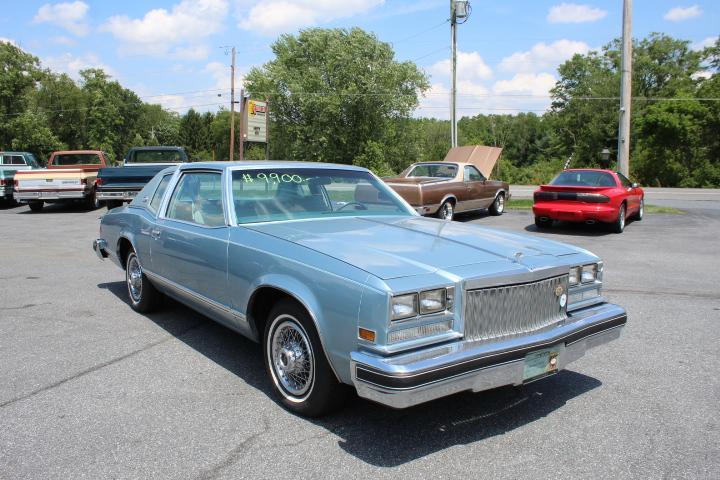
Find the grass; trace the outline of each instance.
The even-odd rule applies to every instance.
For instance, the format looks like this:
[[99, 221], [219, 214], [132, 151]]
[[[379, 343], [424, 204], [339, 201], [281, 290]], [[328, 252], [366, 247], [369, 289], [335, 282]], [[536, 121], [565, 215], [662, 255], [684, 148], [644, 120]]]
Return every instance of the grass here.
[[[658, 214], [684, 214], [687, 212], [676, 208], [663, 206], [651, 205], [645, 204], [645, 213]], [[512, 199], [506, 203], [506, 209], [511, 210], [531, 210], [533, 203], [533, 199]]]

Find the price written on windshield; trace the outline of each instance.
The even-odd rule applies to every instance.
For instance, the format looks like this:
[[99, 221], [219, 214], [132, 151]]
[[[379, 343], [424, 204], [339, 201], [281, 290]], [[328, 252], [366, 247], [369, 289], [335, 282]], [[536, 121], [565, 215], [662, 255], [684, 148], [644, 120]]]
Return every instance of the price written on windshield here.
[[299, 184], [304, 182], [304, 180], [300, 175], [294, 174], [273, 172], [269, 173], [243, 174], [242, 179], [244, 183], [264, 182], [265, 183], [295, 183]]

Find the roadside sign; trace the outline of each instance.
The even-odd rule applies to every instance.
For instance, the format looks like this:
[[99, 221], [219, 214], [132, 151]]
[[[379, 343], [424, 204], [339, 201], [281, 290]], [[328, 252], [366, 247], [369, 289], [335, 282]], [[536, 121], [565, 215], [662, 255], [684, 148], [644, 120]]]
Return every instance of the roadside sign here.
[[248, 99], [246, 104], [245, 113], [245, 124], [244, 141], [253, 142], [267, 143], [267, 124], [268, 106], [267, 102]]

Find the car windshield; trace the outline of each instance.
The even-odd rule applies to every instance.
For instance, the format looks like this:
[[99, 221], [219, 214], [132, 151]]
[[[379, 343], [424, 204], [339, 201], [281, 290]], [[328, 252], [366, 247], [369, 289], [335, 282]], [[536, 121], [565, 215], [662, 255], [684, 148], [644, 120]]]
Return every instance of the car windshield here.
[[417, 165], [409, 172], [408, 177], [423, 177], [446, 178], [455, 178], [457, 171], [457, 166], [453, 164], [423, 164]]
[[347, 216], [364, 216], [383, 215], [408, 216], [413, 214], [404, 203], [399, 200], [385, 184], [367, 172], [351, 170], [318, 168], [280, 168], [268, 169], [234, 170], [232, 174], [232, 189], [235, 211], [238, 223], [247, 223]]
[[563, 171], [550, 182], [550, 185], [567, 186], [580, 186], [603, 187], [613, 187], [617, 185], [612, 175], [606, 172], [588, 170], [584, 171], [571, 171]]
[[98, 154], [90, 153], [85, 153], [81, 154], [60, 154], [55, 156], [53, 162], [54, 165], [60, 165], [64, 166], [69, 165], [91, 165], [100, 164], [101, 162], [100, 158]]
[[131, 153], [130, 157], [127, 161], [130, 163], [179, 163], [186, 160], [186, 155], [181, 150], [138, 150]]

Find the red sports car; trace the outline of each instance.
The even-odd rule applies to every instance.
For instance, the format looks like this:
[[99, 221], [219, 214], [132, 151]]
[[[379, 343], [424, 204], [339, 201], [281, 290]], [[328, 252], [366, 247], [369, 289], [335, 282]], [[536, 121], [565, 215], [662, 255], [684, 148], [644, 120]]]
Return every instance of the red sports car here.
[[537, 228], [550, 227], [554, 220], [591, 223], [600, 222], [609, 224], [614, 232], [620, 233], [624, 230], [626, 219], [633, 217], [637, 220], [641, 220], [644, 213], [644, 190], [620, 173], [608, 170], [590, 169], [569, 169], [561, 172], [547, 185], [542, 185], [534, 193], [533, 211]]

